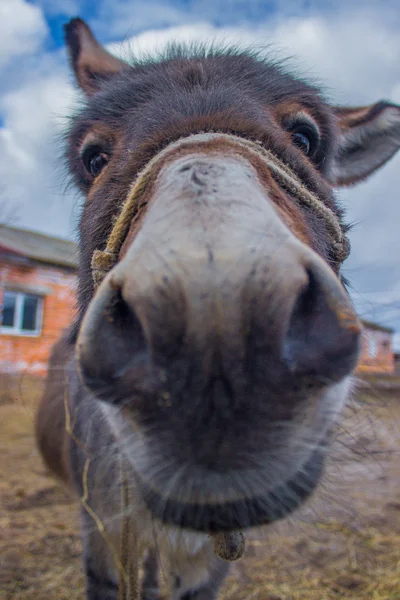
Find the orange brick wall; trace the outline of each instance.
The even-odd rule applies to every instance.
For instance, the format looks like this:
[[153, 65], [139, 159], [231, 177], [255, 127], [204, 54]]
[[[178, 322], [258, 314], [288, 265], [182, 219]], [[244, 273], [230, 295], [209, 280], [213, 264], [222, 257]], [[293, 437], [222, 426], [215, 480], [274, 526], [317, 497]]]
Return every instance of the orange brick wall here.
[[39, 288], [48, 288], [52, 292], [43, 297], [43, 307], [42, 328], [40, 336], [35, 337], [12, 335], [0, 333], [0, 371], [25, 372], [40, 375], [46, 375], [48, 358], [52, 346], [58, 338], [62, 330], [71, 322], [74, 312], [76, 276], [72, 273], [64, 271], [60, 268], [42, 265], [22, 266], [4, 262], [0, 262], [0, 303], [1, 305], [4, 286], [12, 287], [13, 283], [17, 285], [37, 286]]
[[[394, 354], [392, 344], [392, 334], [389, 332], [365, 328], [363, 338], [361, 356], [357, 371], [360, 373], [393, 373], [395, 369], [394, 358]], [[377, 351], [375, 356], [371, 356], [371, 346], [374, 345]]]

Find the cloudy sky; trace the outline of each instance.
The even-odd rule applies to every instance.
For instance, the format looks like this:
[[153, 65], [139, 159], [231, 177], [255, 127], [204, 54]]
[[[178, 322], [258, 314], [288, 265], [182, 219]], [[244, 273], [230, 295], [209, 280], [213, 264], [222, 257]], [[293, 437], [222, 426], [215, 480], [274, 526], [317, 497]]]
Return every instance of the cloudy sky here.
[[[155, 51], [172, 39], [188, 40], [221, 39], [258, 47], [270, 45], [282, 56], [291, 56], [293, 65], [304, 75], [312, 75], [322, 82], [332, 102], [360, 105], [386, 99], [400, 104], [400, 13], [397, 0], [203, 0], [44, 0], [0, 0], [0, 200], [6, 201], [8, 212], [17, 210], [19, 226], [72, 238], [81, 201], [77, 194], [65, 189], [65, 176], [59, 159], [62, 149], [60, 138], [66, 116], [78, 99], [69, 70], [63, 45], [62, 25], [72, 16], [80, 16], [89, 22], [99, 40], [123, 55], [127, 47], [138, 53]], [[340, 198], [347, 209], [349, 220], [356, 223], [351, 236], [353, 251], [343, 270], [353, 284], [352, 294], [361, 315], [400, 330], [400, 196], [400, 151], [398, 156], [367, 182], [353, 189], [340, 192]], [[400, 350], [400, 334], [396, 334], [396, 345]]]

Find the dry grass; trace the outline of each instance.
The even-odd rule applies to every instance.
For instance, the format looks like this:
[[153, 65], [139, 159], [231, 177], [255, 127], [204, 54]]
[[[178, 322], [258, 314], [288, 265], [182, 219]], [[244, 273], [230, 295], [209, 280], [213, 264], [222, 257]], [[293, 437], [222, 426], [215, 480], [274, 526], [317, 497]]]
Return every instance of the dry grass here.
[[[278, 525], [250, 538], [245, 558], [238, 562], [221, 595], [222, 600], [337, 600], [343, 598], [357, 600], [400, 600], [400, 462], [397, 456], [400, 437], [400, 398], [392, 396], [383, 400], [364, 393], [363, 403], [346, 419], [337, 457], [332, 463], [326, 482], [311, 504], [298, 513], [294, 521]], [[82, 600], [84, 583], [81, 571], [81, 551], [76, 506], [73, 500], [44, 470], [34, 444], [33, 431], [33, 416], [41, 386], [40, 382], [26, 379], [0, 381], [0, 456], [2, 475], [0, 482], [0, 598], [10, 600]]]

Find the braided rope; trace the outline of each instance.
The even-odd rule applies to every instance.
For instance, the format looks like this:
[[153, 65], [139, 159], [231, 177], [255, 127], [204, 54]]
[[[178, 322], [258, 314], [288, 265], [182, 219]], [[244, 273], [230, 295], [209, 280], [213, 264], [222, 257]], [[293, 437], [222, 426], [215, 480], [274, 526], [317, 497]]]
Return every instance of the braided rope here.
[[155, 169], [162, 159], [177, 149], [193, 146], [215, 140], [222, 140], [228, 143], [236, 152], [241, 148], [261, 159], [265, 164], [278, 184], [285, 189], [301, 203], [323, 219], [332, 238], [336, 259], [340, 264], [349, 256], [350, 246], [349, 241], [342, 229], [338, 216], [316, 195], [303, 185], [301, 181], [289, 166], [284, 163], [259, 142], [255, 142], [234, 135], [222, 133], [201, 133], [191, 135], [171, 143], [153, 157], [139, 174], [131, 186], [121, 211], [115, 222], [108, 239], [105, 250], [95, 250], [92, 259], [92, 271], [95, 288], [99, 285], [107, 273], [117, 262], [121, 247], [128, 233], [132, 220], [137, 212], [140, 203]]

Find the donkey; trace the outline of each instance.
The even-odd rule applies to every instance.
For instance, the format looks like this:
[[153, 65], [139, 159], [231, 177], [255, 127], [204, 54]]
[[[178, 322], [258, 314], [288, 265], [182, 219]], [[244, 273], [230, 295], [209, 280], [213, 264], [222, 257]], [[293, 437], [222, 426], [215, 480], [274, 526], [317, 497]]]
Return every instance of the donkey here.
[[157, 570], [164, 561], [173, 600], [215, 600], [230, 565], [213, 552], [212, 533], [236, 532], [270, 523], [289, 515], [311, 494], [320, 479], [337, 418], [352, 388], [352, 373], [358, 361], [361, 327], [339, 270], [349, 251], [344, 217], [333, 190], [365, 179], [390, 159], [400, 147], [400, 107], [384, 102], [357, 108], [329, 106], [318, 88], [287, 72], [285, 66], [252, 52], [229, 49], [173, 46], [162, 56], [126, 64], [101, 47], [84, 20], [72, 19], [64, 28], [74, 76], [87, 98], [67, 132], [67, 159], [74, 181], [87, 198], [80, 218], [77, 316], [74, 323], [52, 350], [46, 389], [35, 421], [38, 444], [46, 465], [81, 497], [86, 592], [88, 600], [116, 600], [118, 596], [118, 555], [126, 521], [133, 529], [144, 568], [141, 596], [147, 600], [159, 598]]

